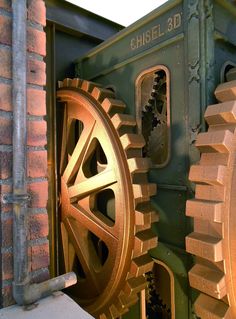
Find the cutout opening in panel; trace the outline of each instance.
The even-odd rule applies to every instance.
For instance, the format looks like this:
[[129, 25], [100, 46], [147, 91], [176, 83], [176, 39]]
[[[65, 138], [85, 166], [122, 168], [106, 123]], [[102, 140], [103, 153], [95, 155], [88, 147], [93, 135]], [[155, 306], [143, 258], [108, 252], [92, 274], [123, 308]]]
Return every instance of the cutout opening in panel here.
[[174, 275], [170, 268], [163, 262], [158, 260], [155, 260], [152, 270], [146, 274], [148, 285], [146, 289], [146, 293], [141, 295], [141, 301], [140, 299], [141, 307], [142, 319], [175, 319], [175, 292]]
[[136, 82], [136, 111], [139, 130], [145, 138], [146, 144], [143, 149], [143, 157], [149, 157], [151, 161], [151, 166], [154, 168], [160, 168], [166, 166], [170, 157], [170, 79], [169, 72], [167, 68], [163, 66], [157, 66], [157, 67], [146, 70], [139, 75]]

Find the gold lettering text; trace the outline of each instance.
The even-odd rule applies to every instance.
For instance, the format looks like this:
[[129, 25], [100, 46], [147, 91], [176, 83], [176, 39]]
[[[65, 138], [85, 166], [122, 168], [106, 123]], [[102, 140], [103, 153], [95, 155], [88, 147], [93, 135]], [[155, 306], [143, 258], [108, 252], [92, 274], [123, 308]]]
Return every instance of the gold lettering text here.
[[168, 30], [167, 28], [168, 32], [171, 32], [172, 31], [174, 27], [173, 26], [173, 18], [171, 17], [172, 18], [168, 18], [167, 22], [168, 26]]
[[147, 31], [146, 32], [146, 37], [145, 35], [146, 43], [149, 43], [151, 40], [151, 31], [149, 30]]
[[[132, 38], [130, 42], [130, 46], [131, 50], [135, 50], [165, 35], [166, 33], [171, 32], [177, 29], [181, 26], [182, 22], [182, 18], [181, 13], [178, 13], [171, 16], [162, 24], [157, 24], [140, 34], [138, 34], [134, 37]], [[164, 27], [165, 25], [165, 31], [164, 29], [163, 31]]]
[[130, 43], [131, 49], [131, 50], [135, 50], [137, 48], [135, 43], [135, 39], [133, 38], [132, 38]]
[[136, 46], [137, 48], [142, 46], [143, 44], [143, 39], [142, 35], [137, 35], [136, 38]]
[[151, 30], [152, 34], [151, 38], [153, 39], [151, 40], [154, 40], [158, 38], [158, 26], [154, 26]]
[[181, 25], [181, 14], [177, 13], [179, 14], [175, 14], [173, 20], [174, 18], [174, 29], [179, 28]]

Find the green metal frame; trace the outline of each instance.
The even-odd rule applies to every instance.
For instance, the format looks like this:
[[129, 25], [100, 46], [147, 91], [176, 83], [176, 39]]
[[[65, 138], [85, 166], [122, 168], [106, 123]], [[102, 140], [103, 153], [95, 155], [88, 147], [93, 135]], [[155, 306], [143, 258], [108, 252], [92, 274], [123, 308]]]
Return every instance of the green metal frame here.
[[[171, 135], [171, 159], [165, 167], [151, 170], [149, 176], [151, 182], [158, 183], [158, 192], [153, 202], [160, 214], [160, 222], [156, 223], [153, 228], [159, 238], [159, 243], [157, 248], [150, 251], [152, 257], [162, 261], [172, 270], [175, 280], [175, 319], [181, 319], [196, 318], [192, 308], [192, 303], [196, 293], [189, 288], [187, 273], [192, 263], [192, 256], [185, 252], [185, 237], [192, 229], [191, 220], [185, 217], [185, 204], [187, 199], [193, 196], [194, 189], [192, 184], [188, 181], [188, 173], [190, 165], [199, 159], [199, 154], [194, 145], [197, 133], [205, 130], [204, 111], [207, 105], [215, 102], [213, 94], [215, 86], [223, 80], [225, 65], [236, 65], [236, 7], [228, 0], [171, 0], [151, 13], [95, 48], [81, 58], [76, 61], [76, 75], [88, 80], [94, 81], [115, 89], [117, 97], [123, 99], [128, 108], [128, 112], [136, 116], [136, 81], [139, 75], [146, 69], [160, 65], [164, 65], [170, 71]], [[133, 318], [133, 310], [124, 318]]]

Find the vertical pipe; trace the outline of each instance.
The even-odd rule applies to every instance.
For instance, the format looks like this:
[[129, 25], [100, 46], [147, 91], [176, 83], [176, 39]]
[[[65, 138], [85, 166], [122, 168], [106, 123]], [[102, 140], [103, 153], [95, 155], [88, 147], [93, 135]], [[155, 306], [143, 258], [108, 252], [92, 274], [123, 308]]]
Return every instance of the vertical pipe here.
[[27, 129], [26, 108], [26, 81], [27, 59], [26, 54], [27, 50], [26, 45], [26, 0], [12, 0], [13, 25], [12, 34], [12, 74], [13, 88], [12, 92], [13, 106], [13, 211], [14, 215], [13, 220], [13, 238], [14, 272], [14, 276], [13, 291], [18, 289], [22, 284], [28, 283], [27, 236], [27, 186], [26, 165], [27, 143], [27, 138], [26, 133]]
[[28, 253], [27, 234], [28, 228], [27, 217], [28, 213], [27, 174], [27, 117], [26, 90], [27, 82], [26, 78], [27, 70], [27, 43], [26, 38], [27, 22], [26, 11], [27, 13], [26, 0], [12, 0], [13, 27], [12, 28], [12, 83], [13, 121], [13, 194], [12, 198], [13, 206], [13, 256], [14, 270], [13, 293], [14, 298], [19, 305], [31, 304], [39, 299], [48, 295], [55, 291], [63, 289], [78, 282], [76, 276], [73, 272], [71, 272], [38, 284], [30, 284], [28, 264]]

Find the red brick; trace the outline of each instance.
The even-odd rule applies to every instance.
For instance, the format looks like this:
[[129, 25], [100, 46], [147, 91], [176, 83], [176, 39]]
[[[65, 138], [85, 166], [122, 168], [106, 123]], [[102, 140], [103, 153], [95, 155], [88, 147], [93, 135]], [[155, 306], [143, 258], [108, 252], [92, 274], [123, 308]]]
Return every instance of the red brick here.
[[[28, 88], [27, 91], [27, 113], [31, 115], [42, 116], [46, 115], [46, 91], [42, 90], [32, 89], [34, 88]], [[4, 83], [0, 83], [0, 109], [6, 111], [12, 111], [12, 90], [10, 85]]]
[[1, 228], [2, 226], [2, 241], [1, 246], [6, 248], [12, 246], [13, 242], [13, 234], [12, 230], [13, 224], [13, 219], [11, 218], [4, 220], [0, 223], [2, 223]]
[[11, 177], [12, 175], [12, 153], [10, 152], [0, 152], [0, 178], [2, 179], [6, 179]]
[[40, 0], [29, 0], [28, 3], [28, 19], [32, 21], [43, 25], [44, 27], [46, 24], [46, 10], [45, 6], [44, 1]]
[[7, 213], [11, 212], [13, 208], [12, 209], [12, 204], [5, 204], [1, 203], [0, 206], [1, 209], [0, 209], [2, 213]]
[[44, 268], [48, 267], [49, 263], [49, 245], [47, 244], [41, 244], [43, 245], [35, 246], [31, 247], [31, 270], [35, 270], [37, 269]]
[[48, 225], [48, 215], [46, 214], [34, 214], [29, 217], [29, 228], [30, 240], [38, 239], [40, 238], [47, 237], [48, 235], [49, 226]]
[[47, 204], [48, 196], [48, 183], [47, 181], [43, 181], [41, 182], [37, 182], [28, 184], [28, 191], [31, 197], [30, 206], [30, 207], [35, 208], [46, 208]]
[[0, 144], [12, 144], [12, 120], [7, 118], [0, 117]]
[[27, 31], [27, 47], [28, 51], [44, 56], [46, 55], [46, 36], [45, 32], [41, 31], [38, 30], [31, 27], [29, 27]]
[[12, 111], [12, 101], [11, 90], [11, 86], [7, 84], [1, 83], [0, 84], [0, 93], [1, 91], [0, 98], [0, 109], [6, 111]]
[[11, 68], [11, 51], [5, 48], [0, 48], [0, 59], [1, 63], [0, 72], [0, 77], [2, 77], [10, 79], [12, 77]]
[[[33, 60], [31, 58], [28, 62], [27, 78], [27, 82], [29, 83], [43, 86], [46, 85], [46, 67], [45, 62], [37, 60]], [[1, 58], [1, 54], [0, 56]]]
[[[0, 196], [2, 197], [3, 195], [12, 193], [12, 187], [11, 183], [10, 185], [2, 184], [4, 185], [0, 185]], [[3, 203], [1, 199], [0, 201], [0, 211], [4, 213], [11, 212], [12, 210], [12, 204]]]
[[28, 133], [27, 140], [27, 144], [31, 146], [45, 146], [43, 145], [47, 144], [47, 135], [46, 137], [47, 129], [46, 122], [43, 120], [39, 121], [28, 121], [27, 125], [28, 127]]
[[0, 16], [0, 43], [7, 45], [11, 45], [12, 39], [12, 29], [11, 24], [12, 26], [11, 19], [8, 17], [4, 16]]
[[9, 285], [2, 288], [2, 306], [5, 307], [15, 304], [15, 302], [13, 298], [12, 291], [12, 287], [13, 286]]
[[2, 279], [4, 280], [8, 280], [13, 278], [13, 254], [10, 252], [6, 252], [8, 253], [2, 253]]
[[42, 90], [32, 89], [34, 88], [28, 88], [27, 91], [27, 113], [31, 115], [42, 116], [46, 115], [46, 91]]
[[30, 177], [34, 178], [41, 177], [46, 177], [47, 175], [47, 151], [30, 151], [28, 154], [28, 162], [27, 167], [28, 171], [27, 175]]
[[8, 11], [12, 10], [11, 9], [11, 1], [9, 0], [0, 0], [0, 8], [2, 8]]
[[0, 187], [0, 194], [11, 193], [12, 191], [12, 184], [1, 184]]

